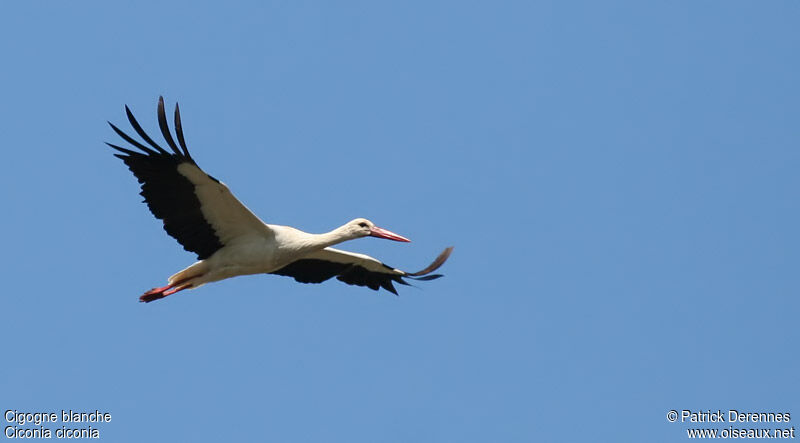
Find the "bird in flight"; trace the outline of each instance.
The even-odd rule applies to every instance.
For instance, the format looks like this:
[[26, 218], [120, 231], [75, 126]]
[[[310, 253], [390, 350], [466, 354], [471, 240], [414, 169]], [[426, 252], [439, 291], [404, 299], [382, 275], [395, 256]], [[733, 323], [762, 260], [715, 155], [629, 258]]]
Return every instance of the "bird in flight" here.
[[398, 295], [393, 283], [408, 285], [404, 279], [433, 280], [443, 275], [432, 273], [447, 260], [453, 248], [448, 246], [426, 269], [412, 273], [393, 268], [367, 255], [335, 249], [330, 247], [345, 241], [368, 236], [409, 243], [407, 238], [377, 226], [367, 219], [357, 218], [327, 233], [311, 234], [292, 227], [264, 223], [235, 197], [225, 184], [204, 172], [190, 155], [185, 142], [178, 104], [174, 108], [174, 126], [177, 144], [170, 131], [165, 111], [163, 97], [159, 97], [157, 110], [159, 127], [169, 150], [162, 148], [144, 131], [126, 105], [125, 110], [131, 126], [147, 145], [133, 138], [109, 122], [111, 127], [130, 147], [105, 143], [120, 153], [113, 154], [125, 163], [141, 184], [141, 194], [152, 214], [163, 222], [164, 229], [188, 251], [197, 254], [198, 261], [168, 278], [167, 285], [151, 289], [140, 296], [141, 302], [151, 302], [183, 290], [241, 275], [268, 273], [292, 277], [300, 283], [320, 283], [334, 277], [350, 285], [366, 286], [374, 290], [384, 289]]

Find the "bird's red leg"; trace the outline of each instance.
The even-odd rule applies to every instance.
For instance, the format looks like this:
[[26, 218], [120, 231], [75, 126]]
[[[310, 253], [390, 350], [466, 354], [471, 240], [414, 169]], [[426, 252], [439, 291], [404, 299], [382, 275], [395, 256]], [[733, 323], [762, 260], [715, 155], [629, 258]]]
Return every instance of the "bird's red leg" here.
[[180, 286], [187, 280], [183, 280], [162, 287], [154, 288], [146, 292], [140, 296], [140, 302], [148, 303], [158, 299], [160, 299], [173, 294], [177, 292], [190, 287], [190, 285]]
[[181, 287], [173, 288], [163, 292], [163, 296], [165, 297], [166, 296], [171, 295], [184, 289], [186, 289], [190, 287], [188, 286], [183, 286]]
[[169, 285], [161, 287], [151, 289], [140, 296], [139, 300], [142, 302], [148, 303], [161, 298], [166, 297], [165, 292], [173, 286]]

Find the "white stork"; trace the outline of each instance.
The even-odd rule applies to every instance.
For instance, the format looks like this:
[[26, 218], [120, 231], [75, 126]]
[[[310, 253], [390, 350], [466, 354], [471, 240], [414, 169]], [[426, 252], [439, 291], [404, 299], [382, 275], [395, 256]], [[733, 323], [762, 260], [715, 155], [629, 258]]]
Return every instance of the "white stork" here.
[[153, 215], [163, 221], [164, 229], [187, 250], [196, 254], [199, 261], [170, 277], [166, 286], [151, 289], [140, 296], [140, 301], [149, 302], [171, 295], [181, 290], [196, 288], [204, 284], [242, 275], [265, 273], [289, 276], [302, 283], [320, 283], [333, 277], [350, 285], [366, 286], [376, 291], [381, 287], [397, 295], [393, 282], [408, 285], [403, 279], [428, 280], [439, 278], [439, 274], [429, 275], [446, 261], [453, 248], [448, 246], [425, 270], [412, 273], [393, 268], [367, 255], [338, 250], [330, 247], [344, 241], [370, 236], [408, 243], [407, 238], [378, 227], [367, 219], [357, 218], [327, 233], [310, 234], [291, 227], [264, 223], [236, 198], [224, 184], [199, 168], [187, 149], [183, 133], [178, 104], [175, 108], [174, 123], [179, 149], [170, 133], [164, 108], [163, 96], [158, 103], [158, 120], [161, 132], [172, 152], [165, 150], [146, 134], [126, 105], [125, 110], [131, 126], [150, 147], [137, 141], [109, 122], [115, 132], [139, 151], [106, 143], [122, 154], [113, 154], [126, 164], [141, 184], [141, 194]]

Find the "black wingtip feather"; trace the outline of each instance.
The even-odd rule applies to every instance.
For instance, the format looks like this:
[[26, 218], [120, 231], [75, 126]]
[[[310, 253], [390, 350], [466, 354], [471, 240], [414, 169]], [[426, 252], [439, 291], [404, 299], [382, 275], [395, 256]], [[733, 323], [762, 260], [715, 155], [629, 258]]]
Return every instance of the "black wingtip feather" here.
[[[455, 247], [451, 246], [445, 249], [429, 266], [422, 270], [414, 273], [408, 273], [407, 276], [412, 277], [417, 277], [425, 275], [430, 273], [434, 271], [444, 264], [447, 260]], [[416, 280], [422, 280], [424, 279], [418, 278]], [[429, 280], [433, 278], [428, 278]]]
[[[128, 156], [137, 155], [138, 153], [134, 151], [106, 142], [104, 142], [105, 144], [114, 149], [128, 155]], [[123, 158], [125, 157], [120, 157]]]
[[135, 118], [127, 105], [125, 105], [126, 114], [131, 125], [137, 133], [143, 139], [160, 153], [162, 154], [169, 155], [169, 153], [153, 141], [142, 128], [138, 122]]
[[179, 150], [172, 136], [169, 128], [167, 122], [165, 111], [163, 96], [159, 97], [157, 113], [159, 126], [163, 136], [166, 141], [175, 154], [180, 156], [184, 155]]
[[182, 126], [180, 114], [179, 107], [178, 103], [176, 102], [174, 117], [175, 129], [178, 140], [185, 156], [191, 160], [191, 157], [186, 146]]
[[112, 123], [108, 122], [112, 129], [122, 138], [129, 143], [133, 145], [149, 155], [157, 155], [157, 152], [145, 146], [134, 139], [121, 130]]
[[428, 281], [437, 279], [443, 277], [443, 274], [432, 274], [434, 275], [421, 276], [423, 277], [408, 276], [406, 277], [419, 281]]

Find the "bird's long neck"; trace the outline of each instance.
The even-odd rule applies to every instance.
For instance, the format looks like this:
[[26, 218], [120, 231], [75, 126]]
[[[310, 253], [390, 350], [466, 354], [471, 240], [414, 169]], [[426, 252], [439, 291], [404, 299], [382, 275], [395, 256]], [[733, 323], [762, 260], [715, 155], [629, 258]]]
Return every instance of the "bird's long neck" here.
[[357, 236], [352, 235], [345, 225], [328, 232], [320, 234], [312, 234], [310, 240], [314, 247], [320, 249], [338, 244], [345, 241], [357, 238]]

